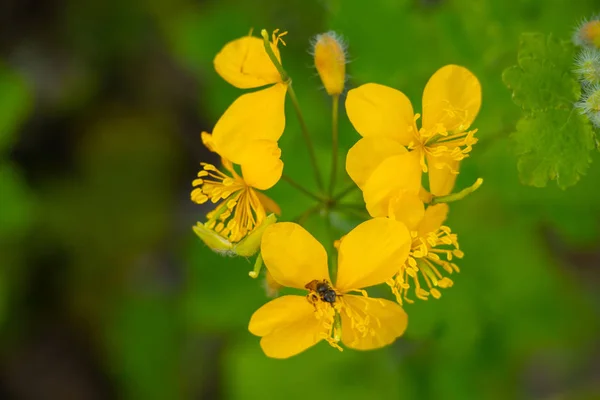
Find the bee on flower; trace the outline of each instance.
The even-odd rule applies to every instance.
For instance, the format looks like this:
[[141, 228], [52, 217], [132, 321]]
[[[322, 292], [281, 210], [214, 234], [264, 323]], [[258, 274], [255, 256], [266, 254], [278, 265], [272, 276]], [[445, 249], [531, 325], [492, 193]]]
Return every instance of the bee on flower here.
[[397, 272], [397, 265], [407, 259], [410, 246], [410, 235], [403, 223], [385, 218], [375, 218], [360, 224], [342, 239], [339, 246], [337, 277], [333, 283], [328, 271], [326, 251], [318, 241], [300, 225], [286, 222], [274, 224], [267, 228], [262, 238], [261, 251], [265, 265], [274, 280], [283, 286], [304, 290], [307, 296], [287, 295], [274, 299], [257, 310], [251, 318], [248, 331], [261, 338], [260, 345], [267, 356], [275, 358], [288, 358], [301, 352], [323, 340], [341, 351], [339, 341], [349, 348], [363, 350], [380, 348], [391, 343], [403, 334], [407, 325], [407, 315], [399, 305], [388, 300], [368, 297], [362, 288], [373, 286], [386, 282]]

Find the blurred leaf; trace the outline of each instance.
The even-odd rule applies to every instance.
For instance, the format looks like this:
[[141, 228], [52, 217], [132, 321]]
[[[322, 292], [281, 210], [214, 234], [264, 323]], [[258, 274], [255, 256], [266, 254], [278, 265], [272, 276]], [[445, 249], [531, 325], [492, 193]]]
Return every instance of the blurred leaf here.
[[33, 219], [33, 200], [29, 191], [25, 183], [19, 173], [11, 164], [5, 163], [0, 163], [0, 186], [1, 190], [0, 195], [0, 239], [11, 237], [20, 237], [30, 225]]
[[136, 293], [120, 299], [119, 305], [107, 327], [109, 357], [119, 382], [123, 399], [172, 399], [183, 398], [182, 361], [177, 355], [182, 354], [181, 347], [182, 341], [178, 332], [181, 327], [178, 322], [178, 314], [171, 298], [158, 294], [144, 294]]
[[17, 128], [27, 115], [31, 107], [32, 103], [31, 95], [24, 79], [16, 73], [1, 63], [0, 64], [0, 154], [6, 149], [11, 146], [14, 141]]
[[591, 161], [590, 151], [595, 148], [594, 135], [588, 120], [574, 110], [555, 109], [536, 112], [529, 116], [525, 116], [519, 120], [516, 131], [513, 136], [517, 143], [518, 167], [522, 182], [531, 186], [542, 187], [546, 186], [548, 180], [555, 180], [560, 188], [564, 189], [569, 186], [574, 185], [587, 170]]
[[516, 151], [519, 158], [518, 165], [521, 181], [525, 184], [538, 187], [545, 187], [548, 180], [556, 180], [558, 186], [563, 189], [576, 183], [586, 171], [591, 161], [590, 152], [595, 146], [593, 131], [588, 120], [577, 113], [573, 107], [574, 102], [578, 100], [580, 89], [579, 83], [571, 75], [574, 51], [573, 46], [567, 42], [561, 42], [551, 35], [547, 36], [538, 33], [522, 34], [518, 57], [518, 65], [506, 69], [503, 74], [503, 81], [513, 93], [513, 101], [524, 110], [524, 114], [517, 124], [517, 130], [512, 136], [516, 143]]
[[562, 42], [550, 35], [546, 36], [539, 33], [528, 33], [522, 35], [518, 55], [518, 65], [507, 68], [503, 74], [503, 80], [506, 85], [513, 93], [513, 102], [527, 111], [544, 110], [551, 108], [571, 109], [573, 102], [577, 101], [580, 91], [578, 82], [572, 76], [574, 49], [570, 42]]

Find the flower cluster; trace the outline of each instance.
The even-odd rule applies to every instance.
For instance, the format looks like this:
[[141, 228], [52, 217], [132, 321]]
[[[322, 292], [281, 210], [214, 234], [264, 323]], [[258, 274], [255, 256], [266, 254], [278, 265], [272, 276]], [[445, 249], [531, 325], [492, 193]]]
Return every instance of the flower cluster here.
[[[211, 202], [216, 205], [206, 216], [206, 221], [195, 226], [193, 231], [214, 251], [231, 255], [256, 256], [255, 268], [249, 276], [257, 278], [264, 263], [266, 270], [265, 280], [271, 294], [289, 287], [303, 292], [277, 297], [258, 309], [250, 318], [249, 331], [260, 338], [261, 347], [267, 356], [281, 359], [293, 356], [323, 340], [339, 350], [344, 347], [363, 350], [379, 348], [390, 344], [404, 333], [409, 319], [402, 305], [413, 295], [418, 299], [441, 298], [440, 290], [454, 285], [449, 275], [460, 271], [454, 260], [463, 256], [456, 235], [445, 224], [450, 202], [461, 199], [478, 188], [482, 181], [457, 193], [452, 193], [460, 164], [469, 154], [477, 140], [471, 125], [481, 106], [481, 89], [478, 79], [464, 67], [449, 64], [435, 72], [425, 87], [422, 104], [422, 115], [414, 112], [411, 103], [403, 92], [371, 82], [346, 92], [346, 44], [333, 32], [317, 35], [312, 43], [314, 62], [325, 90], [332, 100], [332, 171], [328, 187], [323, 184], [311, 139], [289, 77], [283, 67], [278, 47], [285, 33], [274, 32], [271, 37], [263, 30], [260, 39], [249, 35], [226, 44], [214, 59], [215, 70], [229, 83], [241, 89], [261, 89], [239, 96], [224, 113], [210, 134], [203, 131], [200, 137], [207, 148], [221, 157], [222, 170], [205, 162], [193, 183], [192, 200], [200, 204]], [[274, 186], [282, 177], [284, 167], [278, 142], [285, 128], [284, 102], [287, 96], [292, 102], [306, 141], [319, 193], [313, 193], [284, 175], [286, 182], [320, 203], [302, 215], [318, 212], [325, 217], [323, 223], [331, 225], [328, 214], [333, 210], [346, 210], [345, 196], [355, 188], [363, 192], [365, 220], [349, 232], [337, 232], [324, 247], [299, 222], [275, 222], [280, 210], [276, 203], [261, 192]], [[337, 168], [338, 106], [341, 97], [345, 97], [346, 114], [361, 138], [348, 152], [345, 167], [353, 185], [336, 194], [335, 181]], [[365, 288], [387, 284], [395, 301], [370, 297]]]
[[595, 128], [600, 128], [600, 15], [589, 20], [585, 20], [577, 27], [573, 36], [573, 41], [579, 48], [575, 61], [575, 66], [574, 71], [577, 75], [580, 81], [582, 90], [581, 98], [575, 105], [582, 114], [586, 115]]

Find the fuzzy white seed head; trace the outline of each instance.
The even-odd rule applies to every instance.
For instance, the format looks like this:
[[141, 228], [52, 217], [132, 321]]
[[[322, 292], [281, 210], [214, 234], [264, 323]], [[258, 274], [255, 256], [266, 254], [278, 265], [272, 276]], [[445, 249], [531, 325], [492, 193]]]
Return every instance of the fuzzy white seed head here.
[[575, 104], [575, 106], [581, 114], [585, 114], [595, 127], [600, 127], [600, 84], [596, 84], [586, 88], [582, 97], [580, 101]]
[[584, 87], [592, 85], [596, 85], [600, 84], [600, 49], [584, 48], [578, 55], [575, 60], [575, 67], [574, 71], [578, 76], [579, 79]]

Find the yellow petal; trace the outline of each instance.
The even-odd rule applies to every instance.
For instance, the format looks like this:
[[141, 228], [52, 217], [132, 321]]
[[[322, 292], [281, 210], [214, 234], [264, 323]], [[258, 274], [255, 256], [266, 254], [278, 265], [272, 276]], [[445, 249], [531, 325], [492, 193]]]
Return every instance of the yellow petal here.
[[212, 135], [209, 133], [203, 131], [202, 133], [201, 131], [201, 139], [204, 145], [208, 150], [212, 152], [216, 152], [214, 145], [212, 141]]
[[458, 172], [460, 161], [454, 160], [450, 155], [432, 156], [428, 154], [427, 157], [430, 191], [434, 196], [443, 196], [449, 194], [453, 188], [458, 174], [453, 172]]
[[389, 217], [405, 224], [410, 231], [416, 231], [424, 216], [425, 212], [424, 205], [419, 196], [419, 194], [405, 192], [401, 192], [390, 201], [389, 208]]
[[443, 124], [448, 131], [462, 131], [467, 129], [476, 117], [481, 105], [481, 87], [479, 81], [470, 71], [463, 67], [455, 65], [447, 65], [435, 72], [426, 85], [423, 95], [423, 128], [432, 129], [437, 124]]
[[287, 87], [282, 84], [277, 84], [268, 88], [242, 95], [232, 103], [215, 125], [212, 136], [214, 145], [219, 154], [237, 164], [242, 164], [244, 159], [250, 156], [247, 152], [251, 151], [250, 144], [255, 141], [262, 140], [277, 141], [281, 136], [285, 127], [285, 121], [284, 104]]
[[411, 238], [408, 230], [403, 223], [386, 218], [375, 218], [360, 224], [344, 237], [341, 241], [339, 249], [337, 282], [334, 287], [343, 292], [353, 289], [358, 289], [383, 283], [392, 278], [406, 259], [410, 250]]
[[449, 209], [448, 205], [444, 203], [430, 206], [426, 209], [424, 217], [419, 227], [419, 236], [424, 237], [429, 233], [437, 231], [444, 222], [446, 220]]
[[257, 190], [256, 194], [259, 200], [265, 209], [268, 213], [273, 213], [280, 217], [281, 214], [281, 210], [278, 204], [273, 200], [269, 197], [264, 194], [265, 193], [259, 192]]
[[330, 280], [327, 265], [327, 255], [325, 249], [312, 235], [299, 225], [291, 222], [282, 222], [270, 226], [264, 233], [261, 246], [262, 255], [265, 264], [274, 279], [283, 286], [305, 289], [305, 285], [314, 280]]
[[380, 165], [382, 161], [391, 156], [406, 153], [407, 151], [398, 141], [385, 137], [367, 137], [359, 140], [348, 152], [346, 160], [346, 171], [354, 182], [362, 189], [373, 171]]
[[275, 358], [287, 358], [297, 354], [316, 344], [321, 340], [326, 329], [314, 315], [314, 308], [304, 296], [286, 295], [271, 301], [263, 306], [252, 315], [249, 325], [249, 331], [255, 335], [261, 336], [261, 347], [267, 356]]
[[[225, 80], [232, 85], [242, 89], [259, 87], [274, 83], [281, 81], [281, 76], [269, 58], [265, 50], [263, 40], [256, 37], [246, 36], [227, 43], [214, 59], [214, 67], [218, 74]], [[276, 46], [272, 45], [271, 46], [276, 56], [280, 60], [279, 51]]]
[[349, 312], [356, 315], [362, 319], [369, 318], [368, 329], [362, 332], [358, 329], [362, 326], [356, 324], [356, 319], [353, 321], [346, 312], [342, 311], [341, 315], [342, 319], [342, 341], [345, 346], [358, 350], [367, 350], [380, 348], [392, 343], [397, 338], [403, 335], [406, 329], [408, 322], [408, 317], [404, 310], [397, 303], [382, 299], [377, 299], [351, 295], [344, 295], [344, 301], [350, 308]]
[[401, 91], [382, 85], [370, 83], [349, 91], [345, 103], [348, 116], [351, 122], [360, 135], [364, 137], [375, 136], [382, 136], [393, 139], [406, 146], [415, 139], [416, 130], [413, 109], [409, 99]]
[[363, 194], [367, 209], [371, 216], [376, 217], [383, 217], [388, 215], [389, 208], [389, 200], [402, 190], [411, 193], [418, 193], [421, 186], [421, 176], [422, 172], [419, 153], [415, 151], [411, 151], [403, 154], [389, 157], [382, 162], [373, 172], [363, 187]]
[[246, 151], [246, 157], [240, 160], [243, 179], [249, 185], [260, 190], [265, 190], [270, 188], [278, 182], [282, 175], [283, 167], [283, 163], [280, 158], [281, 156], [281, 151], [275, 141], [265, 140], [258, 140], [248, 144]]

